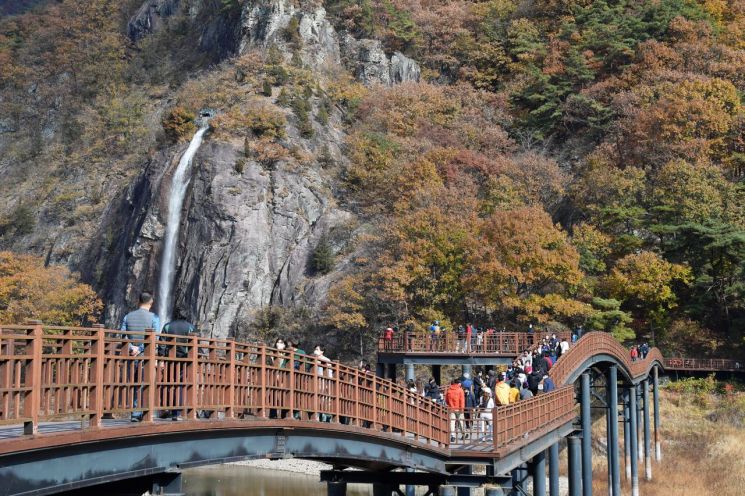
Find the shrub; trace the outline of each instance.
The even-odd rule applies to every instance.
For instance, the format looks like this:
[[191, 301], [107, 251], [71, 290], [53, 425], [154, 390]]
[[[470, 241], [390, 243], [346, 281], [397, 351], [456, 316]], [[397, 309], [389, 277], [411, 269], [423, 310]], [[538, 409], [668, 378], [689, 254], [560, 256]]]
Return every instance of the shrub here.
[[195, 114], [182, 107], [176, 106], [166, 113], [162, 120], [162, 126], [168, 139], [173, 142], [177, 142], [187, 136], [191, 136], [196, 131], [195, 118]]
[[246, 160], [245, 158], [240, 158], [236, 160], [234, 167], [235, 171], [239, 174], [243, 174], [245, 168]]
[[335, 261], [333, 251], [327, 236], [324, 233], [319, 240], [315, 248], [311, 254], [310, 265], [311, 271], [315, 274], [327, 274], [333, 269]]
[[272, 86], [268, 79], [264, 79], [262, 89], [262, 94], [267, 97], [271, 97], [272, 95]]

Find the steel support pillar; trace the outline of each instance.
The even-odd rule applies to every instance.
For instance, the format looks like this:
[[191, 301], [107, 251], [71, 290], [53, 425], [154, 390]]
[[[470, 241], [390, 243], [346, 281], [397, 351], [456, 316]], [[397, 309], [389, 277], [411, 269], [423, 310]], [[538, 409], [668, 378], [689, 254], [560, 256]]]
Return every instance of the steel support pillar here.
[[546, 496], [546, 475], [545, 452], [540, 452], [534, 456], [530, 465], [530, 469], [533, 485], [533, 496]]
[[[405, 495], [408, 496], [415, 496], [416, 492], [416, 486], [412, 485], [406, 485], [405, 488]], [[407, 467], [406, 472], [414, 472], [414, 469], [408, 468]]]
[[485, 487], [485, 496], [504, 496], [504, 492], [502, 488], [497, 486], [487, 486], [489, 487]]
[[389, 379], [395, 382], [397, 377], [397, 368], [396, 364], [388, 364], [387, 377]]
[[[439, 487], [439, 496], [456, 496], [455, 486], [450, 486], [444, 485]], [[376, 496], [378, 495], [373, 495]]]
[[653, 391], [654, 413], [654, 430], [655, 452], [655, 458], [657, 462], [660, 462], [662, 458], [661, 451], [661, 444], [659, 436], [660, 419], [659, 410], [659, 376], [658, 378], [659, 368], [656, 364], [653, 368]]
[[631, 476], [630, 457], [630, 425], [629, 392], [628, 390], [624, 390], [623, 395], [623, 423], [624, 445], [624, 454], [625, 456], [624, 460], [626, 481], [630, 480]]
[[652, 480], [652, 464], [650, 447], [651, 435], [650, 431], [649, 398], [649, 382], [648, 378], [643, 380], [642, 384], [643, 392], [643, 419], [644, 449], [645, 473], [645, 480], [649, 481]]
[[436, 383], [440, 386], [442, 386], [441, 366], [439, 365], [432, 365], [432, 377], [434, 378]]
[[387, 369], [386, 364], [382, 363], [377, 363], [375, 372], [377, 377], [381, 378], [385, 378], [386, 376], [386, 371]]
[[636, 411], [637, 417], [637, 429], [636, 433], [637, 437], [637, 444], [638, 460], [640, 463], [643, 462], [644, 455], [643, 446], [643, 422], [642, 413], [643, 403], [642, 399], [641, 386], [637, 385], [634, 390], [637, 397], [637, 407]]
[[549, 451], [549, 492], [550, 496], [559, 496], [559, 444], [558, 442], [550, 446]]
[[472, 376], [472, 368], [471, 364], [463, 364], [462, 367], [462, 373], [464, 376], [467, 372], [471, 378]]
[[167, 496], [180, 496], [184, 494], [182, 490], [182, 477], [180, 472], [165, 472], [165, 473], [154, 475], [152, 484], [151, 493], [152, 494]]
[[511, 474], [512, 478], [512, 491], [510, 492], [510, 496], [524, 496], [526, 493], [526, 481], [528, 476], [527, 469], [524, 464], [512, 470]]
[[583, 496], [592, 496], [592, 462], [591, 439], [591, 402], [590, 379], [590, 374], [586, 372], [581, 375], [581, 418], [582, 440], [582, 466]]
[[630, 400], [629, 404], [631, 413], [630, 418], [630, 450], [631, 484], [631, 492], [632, 496], [639, 496], [638, 463], [638, 459], [637, 455], [638, 451], [637, 422], [638, 418], [636, 404], [637, 402], [636, 387], [632, 387], [629, 396]]
[[[457, 496], [472, 496], [472, 491], [471, 487], [457, 487]], [[473, 469], [472, 465], [465, 465], [462, 470], [459, 471], [460, 474], [469, 475], [473, 474]]]
[[616, 365], [611, 365], [608, 372], [607, 393], [608, 391], [608, 408], [607, 412], [608, 420], [608, 462], [610, 469], [609, 487], [611, 487], [611, 492], [612, 496], [621, 496], [621, 491], [619, 454], [618, 431], [618, 398], [617, 369]]
[[[347, 485], [346, 482], [327, 482], [327, 496], [346, 496]], [[392, 491], [389, 491], [387, 494], [374, 492], [375, 496], [391, 496]]]
[[567, 439], [568, 463], [568, 470], [569, 496], [580, 496], [582, 479], [581, 475], [582, 471], [581, 460], [581, 439], [576, 435], [570, 435]]
[[415, 374], [415, 367], [413, 363], [406, 363], [405, 366], [405, 378], [407, 381], [416, 379]]

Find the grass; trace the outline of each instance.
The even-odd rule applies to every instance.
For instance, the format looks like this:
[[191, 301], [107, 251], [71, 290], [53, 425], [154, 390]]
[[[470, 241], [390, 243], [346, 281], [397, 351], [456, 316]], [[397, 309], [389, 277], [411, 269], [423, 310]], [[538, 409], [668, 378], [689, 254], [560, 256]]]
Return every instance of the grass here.
[[[644, 481], [644, 462], [639, 462], [640, 494], [644, 496], [699, 496], [703, 495], [732, 496], [742, 494], [745, 487], [745, 430], [742, 426], [745, 418], [745, 394], [730, 391], [725, 394], [708, 393], [696, 394], [662, 390], [660, 399], [661, 422], [662, 462], [653, 462], [652, 467], [653, 476], [652, 481]], [[607, 494], [607, 468], [605, 455], [594, 454], [593, 488], [595, 494]], [[631, 494], [630, 484], [625, 478], [625, 468], [621, 462], [622, 494]], [[605, 421], [601, 420], [594, 434], [602, 435], [600, 431], [605, 431]]]

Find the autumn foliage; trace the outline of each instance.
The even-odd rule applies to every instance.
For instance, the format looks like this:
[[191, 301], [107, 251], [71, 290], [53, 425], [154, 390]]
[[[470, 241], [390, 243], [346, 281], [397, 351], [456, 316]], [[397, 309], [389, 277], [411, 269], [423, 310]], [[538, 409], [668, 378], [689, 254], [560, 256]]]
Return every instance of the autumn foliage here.
[[27, 255], [19, 255], [8, 252], [0, 252], [0, 322], [7, 324], [20, 324], [29, 319], [40, 320], [46, 324], [79, 326], [96, 322], [102, 307], [102, 303], [90, 286], [79, 282], [69, 270], [60, 266], [51, 266], [45, 267], [43, 259]]

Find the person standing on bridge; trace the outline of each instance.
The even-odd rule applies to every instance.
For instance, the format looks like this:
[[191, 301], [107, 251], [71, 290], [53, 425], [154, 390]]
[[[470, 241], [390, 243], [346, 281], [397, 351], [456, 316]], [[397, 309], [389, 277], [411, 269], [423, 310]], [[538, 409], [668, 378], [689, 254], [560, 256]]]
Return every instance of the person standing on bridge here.
[[[184, 337], [174, 339], [178, 343], [184, 343], [188, 342], [187, 336], [192, 333], [196, 332], [195, 325], [180, 317], [168, 323], [163, 326], [163, 334], [180, 336]], [[184, 379], [184, 369], [185, 363], [176, 363], [176, 367], [167, 367], [165, 380], [171, 383], [175, 382], [182, 383]], [[187, 358], [188, 354], [188, 347], [182, 344], [175, 347], [175, 354], [176, 358]], [[183, 406], [183, 386], [179, 384], [174, 398], [175, 406]], [[165, 357], [169, 356], [172, 345], [160, 345], [158, 354]], [[176, 409], [171, 412], [171, 419], [174, 421], [182, 420], [182, 410]], [[167, 398], [163, 398], [163, 402], [167, 403]], [[171, 377], [167, 374], [173, 374]], [[172, 340], [172, 337], [167, 340]]]
[[[139, 356], [144, 350], [144, 344], [135, 345], [131, 341], [140, 340], [144, 340], [142, 334], [130, 334], [129, 331], [140, 333], [152, 328], [156, 333], [160, 333], [160, 322], [158, 316], [150, 311], [153, 304], [153, 298], [151, 294], [147, 292], [142, 292], [139, 298], [139, 305], [137, 309], [126, 314], [122, 322], [120, 329], [122, 332], [122, 338], [128, 341], [128, 352], [130, 356]], [[135, 360], [127, 363], [127, 381], [138, 382], [139, 371], [141, 364], [141, 360]], [[140, 393], [140, 387], [136, 387], [133, 396], [133, 408], [137, 409]], [[143, 416], [143, 412], [133, 411], [131, 415], [131, 421], [138, 422], [142, 421]]]
[[454, 379], [451, 383], [446, 392], [445, 399], [447, 405], [450, 410], [450, 443], [455, 442], [457, 436], [463, 440], [465, 433], [463, 416], [465, 405], [465, 393], [461, 386], [460, 379]]

